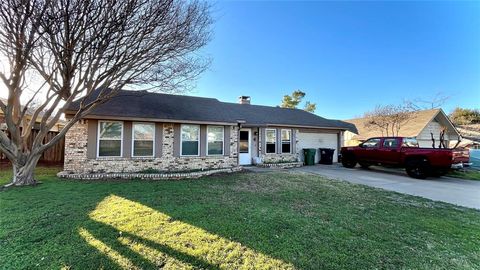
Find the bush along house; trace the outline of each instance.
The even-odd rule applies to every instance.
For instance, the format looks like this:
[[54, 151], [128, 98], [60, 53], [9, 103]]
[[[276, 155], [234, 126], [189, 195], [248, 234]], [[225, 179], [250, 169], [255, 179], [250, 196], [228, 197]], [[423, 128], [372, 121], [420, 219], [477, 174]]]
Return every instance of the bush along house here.
[[[302, 110], [276, 107], [254, 105], [250, 104], [250, 97], [241, 96], [238, 103], [229, 103], [210, 98], [153, 93], [142, 91], [120, 91], [115, 97], [96, 107], [83, 119], [74, 125], [66, 134], [64, 170], [61, 175], [79, 175], [109, 173], [174, 172], [186, 172], [237, 168], [242, 165], [299, 163], [303, 161], [303, 148], [335, 148], [334, 162], [337, 162], [337, 156], [343, 134], [351, 125], [342, 121], [326, 119]], [[79, 103], [73, 103], [66, 114], [67, 119], [74, 112]], [[318, 163], [318, 152], [315, 159]]]

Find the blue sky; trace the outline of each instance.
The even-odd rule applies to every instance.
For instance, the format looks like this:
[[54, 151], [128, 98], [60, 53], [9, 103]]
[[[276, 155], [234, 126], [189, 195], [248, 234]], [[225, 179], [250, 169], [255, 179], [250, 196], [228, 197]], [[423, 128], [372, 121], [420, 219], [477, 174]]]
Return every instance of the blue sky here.
[[390, 104], [401, 103], [403, 99], [431, 98], [440, 92], [451, 97], [443, 107], [448, 114], [455, 106], [471, 108], [480, 108], [480, 2], [266, 2], [220, 2], [215, 4], [214, 38], [203, 51], [214, 59], [210, 69], [201, 76], [192, 95], [214, 97], [223, 101], [236, 102], [238, 95], [251, 95], [253, 104], [279, 105], [283, 95], [299, 89], [307, 93], [306, 99], [317, 103], [317, 114], [329, 118], [346, 119], [362, 115], [365, 111], [373, 109], [377, 104]]

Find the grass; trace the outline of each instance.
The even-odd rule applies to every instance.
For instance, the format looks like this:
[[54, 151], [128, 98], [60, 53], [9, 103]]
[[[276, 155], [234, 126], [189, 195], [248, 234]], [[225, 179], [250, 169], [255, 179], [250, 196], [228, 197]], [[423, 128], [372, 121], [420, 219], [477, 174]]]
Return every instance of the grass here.
[[[340, 269], [480, 269], [480, 212], [443, 203], [338, 181], [327, 180], [318, 176], [280, 172], [255, 174], [247, 173], [205, 177], [197, 180], [165, 181], [66, 181], [54, 178], [55, 168], [37, 170], [38, 178], [44, 183], [35, 187], [14, 188], [0, 192], [0, 268], [7, 269], [99, 269], [134, 268], [197, 269]], [[4, 169], [0, 174], [2, 184], [7, 182], [10, 173]]]
[[464, 170], [454, 170], [450, 172], [449, 172], [448, 176], [454, 177], [457, 178], [472, 180], [479, 180], [480, 182], [480, 171], [468, 169]]

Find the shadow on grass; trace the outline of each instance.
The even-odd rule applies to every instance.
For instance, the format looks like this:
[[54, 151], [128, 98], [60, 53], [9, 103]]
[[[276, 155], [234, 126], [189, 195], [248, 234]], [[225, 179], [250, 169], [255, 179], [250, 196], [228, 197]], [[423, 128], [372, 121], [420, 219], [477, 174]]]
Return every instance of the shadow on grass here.
[[[260, 253], [241, 244], [211, 233], [203, 229], [175, 219], [161, 212], [134, 201], [114, 195], [110, 195], [102, 200], [93, 211], [88, 214], [91, 220], [104, 225], [101, 227], [93, 226], [97, 229], [90, 229], [80, 228], [79, 233], [88, 244], [107, 256], [122, 268], [128, 269], [136, 267], [132, 260], [139, 261], [143, 264], [153, 264], [158, 267], [190, 268], [191, 267], [214, 269], [237, 269], [241, 268], [256, 269], [260, 268], [293, 269], [293, 265]], [[112, 236], [118, 236], [117, 240], [123, 245], [128, 247], [129, 251], [125, 253], [125, 247], [119, 248], [118, 242], [110, 241]], [[147, 261], [139, 259], [138, 254]], [[103, 237], [99, 235], [109, 235], [110, 237]], [[102, 230], [101, 234], [95, 233]], [[133, 255], [132, 252], [138, 253]]]
[[95, 223], [78, 229], [79, 235], [85, 240], [87, 244], [106, 257], [121, 268], [128, 269], [144, 268], [149, 269], [161, 268], [166, 266], [178, 268], [186, 267], [187, 268], [193, 267], [203, 269], [219, 269], [219, 268], [205, 261], [198, 258], [176, 250], [169, 247], [127, 232], [121, 232], [113, 227], [96, 221]]

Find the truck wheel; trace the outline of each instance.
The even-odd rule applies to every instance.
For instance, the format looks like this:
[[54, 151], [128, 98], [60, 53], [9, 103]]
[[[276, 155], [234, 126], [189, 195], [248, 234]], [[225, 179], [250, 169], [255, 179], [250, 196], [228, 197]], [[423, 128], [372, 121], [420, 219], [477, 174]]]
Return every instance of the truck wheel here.
[[413, 178], [420, 179], [425, 179], [428, 175], [428, 165], [423, 164], [420, 162], [417, 162], [409, 164], [406, 167], [406, 171], [409, 176]]
[[359, 162], [359, 164], [363, 169], [367, 169], [371, 166], [370, 165], [369, 163]]
[[353, 168], [355, 167], [357, 163], [354, 157], [350, 156], [346, 156], [342, 158], [342, 165], [347, 168]]

